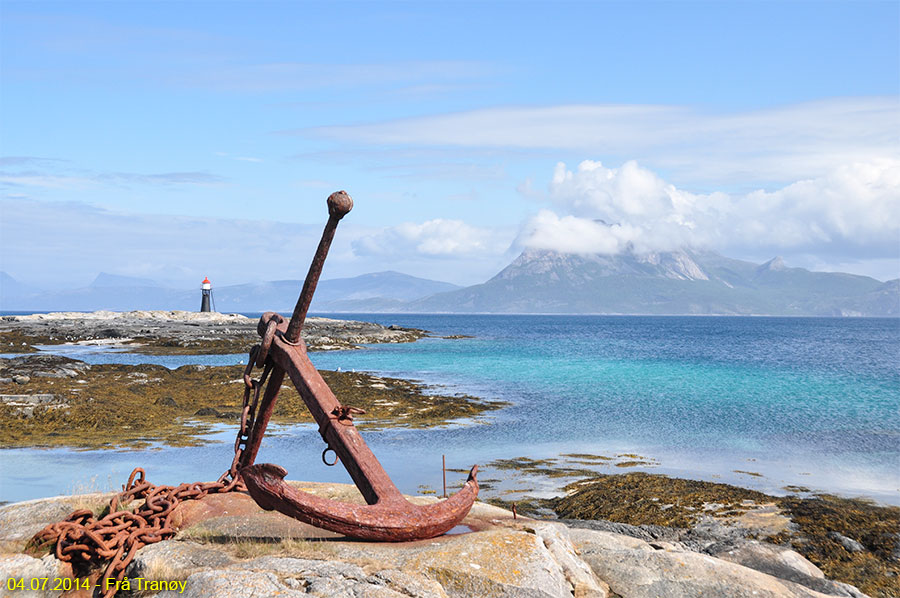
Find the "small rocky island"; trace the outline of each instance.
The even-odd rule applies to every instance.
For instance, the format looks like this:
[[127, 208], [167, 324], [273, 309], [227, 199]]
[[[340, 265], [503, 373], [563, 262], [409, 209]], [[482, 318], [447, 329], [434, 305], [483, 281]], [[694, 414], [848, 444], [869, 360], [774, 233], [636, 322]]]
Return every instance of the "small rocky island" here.
[[[246, 352], [260, 340], [256, 328], [258, 320], [238, 314], [222, 314], [213, 312], [159, 311], [135, 311], [125, 312], [97, 311], [92, 313], [64, 312], [0, 317], [0, 353], [22, 353], [37, 352], [35, 345], [55, 345], [69, 343], [120, 345], [133, 352], [168, 354], [225, 354]], [[352, 349], [364, 344], [412, 342], [428, 334], [422, 330], [381, 325], [367, 322], [308, 317], [304, 324], [303, 337], [310, 351]]]
[[[186, 365], [173, 370], [158, 365], [90, 364], [77, 360], [36, 350], [35, 346], [68, 344], [111, 345], [131, 351], [158, 354], [189, 354], [244, 353], [259, 341], [255, 320], [238, 314], [140, 311], [132, 312], [55, 313], [4, 317], [0, 321], [0, 346], [5, 352], [23, 355], [0, 359], [0, 425], [4, 429], [0, 448], [54, 446], [85, 448], [141, 447], [157, 441], [174, 446], [201, 443], [211, 423], [238, 423], [243, 390], [243, 365], [225, 366]], [[473, 418], [506, 405], [503, 401], [487, 401], [472, 396], [441, 394], [412, 381], [344, 371], [321, 371], [327, 383], [344, 402], [367, 412], [356, 421], [359, 428], [388, 427], [418, 428], [445, 425], [459, 418]], [[364, 344], [412, 342], [428, 334], [423, 330], [382, 326], [374, 323], [308, 317], [302, 335], [310, 350], [355, 349]], [[292, 384], [283, 384], [273, 423], [311, 422], [312, 418]]]

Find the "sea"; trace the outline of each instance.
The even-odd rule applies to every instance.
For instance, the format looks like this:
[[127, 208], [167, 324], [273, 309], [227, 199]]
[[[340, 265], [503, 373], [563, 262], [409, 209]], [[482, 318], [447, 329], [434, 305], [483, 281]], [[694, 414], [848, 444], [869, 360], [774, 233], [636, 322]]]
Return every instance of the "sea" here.
[[[496, 496], [546, 496], [561, 493], [563, 480], [514, 472], [490, 466], [503, 460], [527, 458], [591, 468], [599, 473], [647, 472], [741, 485], [771, 493], [824, 492], [900, 505], [900, 319], [828, 318], [362, 314], [323, 315], [425, 329], [433, 335], [413, 343], [367, 345], [363, 350], [310, 353], [316, 368], [361, 371], [420, 381], [438, 393], [455, 393], [508, 402], [508, 406], [477, 419], [426, 430], [395, 428], [365, 431], [363, 436], [396, 484], [406, 493], [442, 491], [442, 457], [446, 460], [451, 488], [466, 476], [458, 472], [478, 463]], [[0, 501], [16, 501], [59, 494], [117, 489], [135, 466], [144, 467], [151, 482], [168, 484], [213, 479], [230, 464], [235, 426], [219, 425], [209, 435], [207, 445], [184, 448], [157, 446], [134, 450], [11, 449], [0, 450]], [[282, 464], [291, 479], [337, 482], [351, 481], [342, 467], [326, 467], [320, 458], [324, 446], [314, 425], [272, 426], [256, 461]], [[152, 356], [111, 350], [107, 347], [49, 346], [44, 349], [93, 363], [157, 363], [172, 368], [191, 363], [213, 365], [246, 363], [246, 355]], [[586, 459], [577, 455], [598, 455], [609, 460]]]

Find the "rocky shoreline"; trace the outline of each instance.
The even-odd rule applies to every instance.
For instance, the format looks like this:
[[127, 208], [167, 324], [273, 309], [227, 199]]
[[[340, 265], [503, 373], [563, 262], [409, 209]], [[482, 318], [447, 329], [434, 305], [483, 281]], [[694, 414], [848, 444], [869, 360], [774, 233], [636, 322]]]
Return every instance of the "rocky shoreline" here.
[[[90, 313], [66, 312], [0, 317], [0, 353], [32, 353], [37, 351], [33, 345], [54, 345], [70, 343], [91, 344], [108, 344], [125, 347], [132, 352], [168, 354], [221, 354], [244, 353], [259, 342], [256, 319], [237, 314], [222, 314], [214, 312], [158, 311], [140, 311], [122, 312], [99, 311]], [[304, 322], [303, 337], [310, 351], [355, 349], [364, 344], [412, 342], [427, 335], [425, 330], [387, 326], [366, 322], [310, 317]]]
[[[431, 540], [397, 543], [359, 542], [294, 521], [276, 512], [263, 512], [246, 494], [233, 493], [180, 503], [172, 517], [178, 532], [173, 539], [142, 547], [126, 572], [135, 589], [140, 580], [178, 582], [177, 590], [124, 594], [165, 597], [296, 596], [405, 598], [436, 598], [482, 596], [545, 598], [655, 598], [660, 597], [783, 598], [866, 597], [859, 588], [828, 579], [819, 568], [788, 546], [757, 541], [750, 533], [729, 521], [706, 516], [703, 525], [690, 530], [628, 526], [605, 521], [538, 521], [478, 501], [456, 532]], [[7, 580], [53, 579], [87, 575], [57, 560], [53, 554], [24, 552], [29, 539], [44, 526], [66, 517], [74, 508], [87, 508], [99, 514], [111, 495], [97, 494], [26, 501], [0, 508], [0, 596], [61, 596], [61, 592], [8, 592]], [[362, 502], [355, 486], [293, 482], [294, 486], [328, 499]], [[881, 588], [874, 596], [896, 596], [895, 588]], [[436, 499], [418, 496], [409, 499], [421, 505]]]
[[[294, 595], [399, 597], [494, 596], [696, 597], [900, 597], [900, 509], [829, 496], [775, 497], [733, 486], [639, 473], [597, 476], [596, 463], [623, 468], [653, 466], [652, 460], [629, 454], [611, 456], [574, 454], [558, 459], [503, 459], [485, 464], [482, 489], [494, 506], [478, 502], [458, 533], [425, 542], [381, 544], [350, 541], [260, 509], [244, 494], [214, 496], [182, 505], [176, 538], [142, 548], [128, 573], [129, 577], [183, 582], [183, 592], [140, 589], [127, 595], [180, 596]], [[210, 424], [236, 422], [242, 367], [184, 366], [176, 370], [150, 365], [95, 365], [35, 351], [34, 345], [69, 343], [121, 345], [134, 352], [210, 354], [244, 352], [257, 342], [256, 320], [237, 315], [178, 312], [94, 312], [2, 317], [0, 326], [0, 350], [26, 354], [0, 361], [0, 425], [5, 429], [1, 446], [141, 447], [153, 441], [174, 445], [200, 443]], [[506, 404], [469, 397], [443, 396], [412, 382], [349, 372], [321, 372], [345, 404], [367, 409], [359, 427], [430, 427], [479, 416]], [[110, 495], [94, 494], [27, 501], [0, 507], [0, 596], [60, 596], [60, 592], [10, 591], [7, 580], [80, 576], [50, 555], [24, 554], [26, 541], [43, 526], [65, 518], [76, 507], [101, 512]], [[424, 331], [323, 319], [309, 319], [303, 336], [312, 350], [344, 349], [375, 342], [410, 342], [428, 334]], [[502, 471], [544, 476], [566, 485], [564, 496], [529, 500], [526, 491], [490, 490]], [[284, 386], [274, 422], [310, 421], [305, 406], [290, 386]], [[329, 498], [361, 500], [353, 486], [294, 482], [305, 489]], [[428, 486], [420, 486], [420, 494], [435, 494]]]
[[[259, 342], [256, 319], [234, 314], [167, 311], [99, 312], [88, 313], [68, 312], [0, 317], [0, 352], [23, 354], [19, 357], [0, 359], [0, 426], [4, 427], [0, 448], [39, 446], [68, 446], [80, 448], [142, 447], [156, 441], [175, 446], [201, 443], [211, 423], [236, 423], [240, 412], [243, 366], [184, 366], [173, 371], [158, 365], [94, 365], [36, 350], [35, 346], [71, 344], [112, 346], [129, 352], [163, 354], [223, 354], [244, 353]], [[473, 418], [507, 404], [463, 395], [445, 395], [411, 381], [351, 372], [322, 372], [323, 376], [345, 404], [367, 411], [357, 419], [359, 427], [438, 427], [461, 418]], [[363, 344], [412, 342], [427, 335], [427, 331], [364, 322], [312, 317], [306, 320], [302, 335], [310, 351], [357, 349]], [[284, 384], [273, 423], [299, 423], [313, 420], [291, 384]]]

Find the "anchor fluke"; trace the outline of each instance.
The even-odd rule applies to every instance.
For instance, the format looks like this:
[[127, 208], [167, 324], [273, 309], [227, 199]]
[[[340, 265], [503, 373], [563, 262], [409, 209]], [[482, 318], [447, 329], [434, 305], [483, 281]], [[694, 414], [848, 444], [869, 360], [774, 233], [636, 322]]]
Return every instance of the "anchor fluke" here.
[[285, 482], [286, 469], [274, 464], [258, 464], [241, 469], [241, 475], [252, 498], [264, 509], [277, 511], [306, 523], [359, 539], [375, 541], [408, 541], [432, 538], [447, 532], [462, 521], [468, 513], [478, 494], [477, 466], [473, 467], [466, 482], [461, 490], [446, 500], [425, 505], [413, 505], [399, 493], [390, 493], [373, 504], [366, 505], [326, 499], [296, 489]]

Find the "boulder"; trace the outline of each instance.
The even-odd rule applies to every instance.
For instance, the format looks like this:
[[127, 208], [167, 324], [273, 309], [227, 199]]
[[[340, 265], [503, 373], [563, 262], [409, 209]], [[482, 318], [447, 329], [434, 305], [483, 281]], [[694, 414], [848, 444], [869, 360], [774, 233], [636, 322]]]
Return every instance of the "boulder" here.
[[112, 493], [95, 493], [76, 496], [63, 496], [44, 499], [38, 499], [9, 504], [0, 507], [0, 542], [7, 543], [14, 542], [23, 543], [29, 539], [36, 533], [48, 525], [62, 520], [69, 516], [73, 511], [80, 509], [97, 509], [108, 503]]
[[774, 576], [780, 579], [791, 581], [825, 594], [847, 598], [860, 598], [866, 595], [854, 587], [847, 584], [826, 579], [824, 574], [819, 568], [795, 551], [785, 547], [756, 541], [747, 541], [738, 546], [711, 554], [717, 558], [742, 565]]
[[[824, 598], [828, 595], [786, 579], [782, 579], [738, 564], [695, 552], [658, 549], [643, 541], [606, 532], [581, 529], [572, 534], [573, 541], [581, 556], [601, 579], [608, 583], [612, 591], [626, 598], [693, 598], [701, 596], [715, 596], [719, 598]], [[797, 572], [796, 568], [791, 568], [792, 574]]]
[[828, 538], [837, 542], [846, 550], [851, 553], [862, 552], [866, 549], [861, 543], [838, 532], [834, 531], [831, 531], [826, 534]]
[[[71, 569], [67, 564], [56, 559], [55, 556], [49, 555], [39, 559], [23, 554], [0, 554], [0, 597], [20, 598], [31, 598], [55, 596], [59, 596], [61, 592], [52, 592], [52, 584], [49, 588], [45, 585], [43, 590], [32, 591], [30, 580], [35, 579], [41, 581], [45, 579], [50, 580], [71, 575]], [[24, 589], [12, 589], [8, 583], [9, 579], [24, 579]]]
[[[856, 588], [825, 579], [820, 570], [792, 550], [731, 536], [711, 545], [706, 537], [690, 539], [684, 530], [621, 528], [624, 532], [641, 535], [647, 539], [597, 529], [573, 528], [562, 523], [513, 517], [507, 510], [477, 502], [462, 523], [445, 536], [421, 541], [392, 543], [356, 541], [259, 508], [248, 495], [236, 492], [183, 502], [173, 511], [171, 523], [179, 533], [172, 539], [140, 548], [127, 571], [132, 587], [143, 595], [200, 597], [305, 596], [396, 598], [450, 598], [478, 596], [513, 598], [630, 598], [715, 596], [722, 598], [823, 598], [827, 596], [865, 598]], [[110, 493], [29, 501], [0, 507], [0, 584], [10, 577], [55, 577], [70, 574], [70, 568], [49, 555], [41, 559], [17, 553], [34, 533], [80, 508], [100, 509], [110, 498]], [[290, 482], [297, 487], [326, 499], [363, 502], [354, 485]], [[169, 582], [173, 587], [137, 587], [137, 579]], [[408, 500], [424, 505], [438, 499], [418, 496]], [[0, 596], [14, 596], [2, 585]], [[698, 550], [717, 551], [715, 557]], [[30, 595], [17, 590], [15, 597]]]

